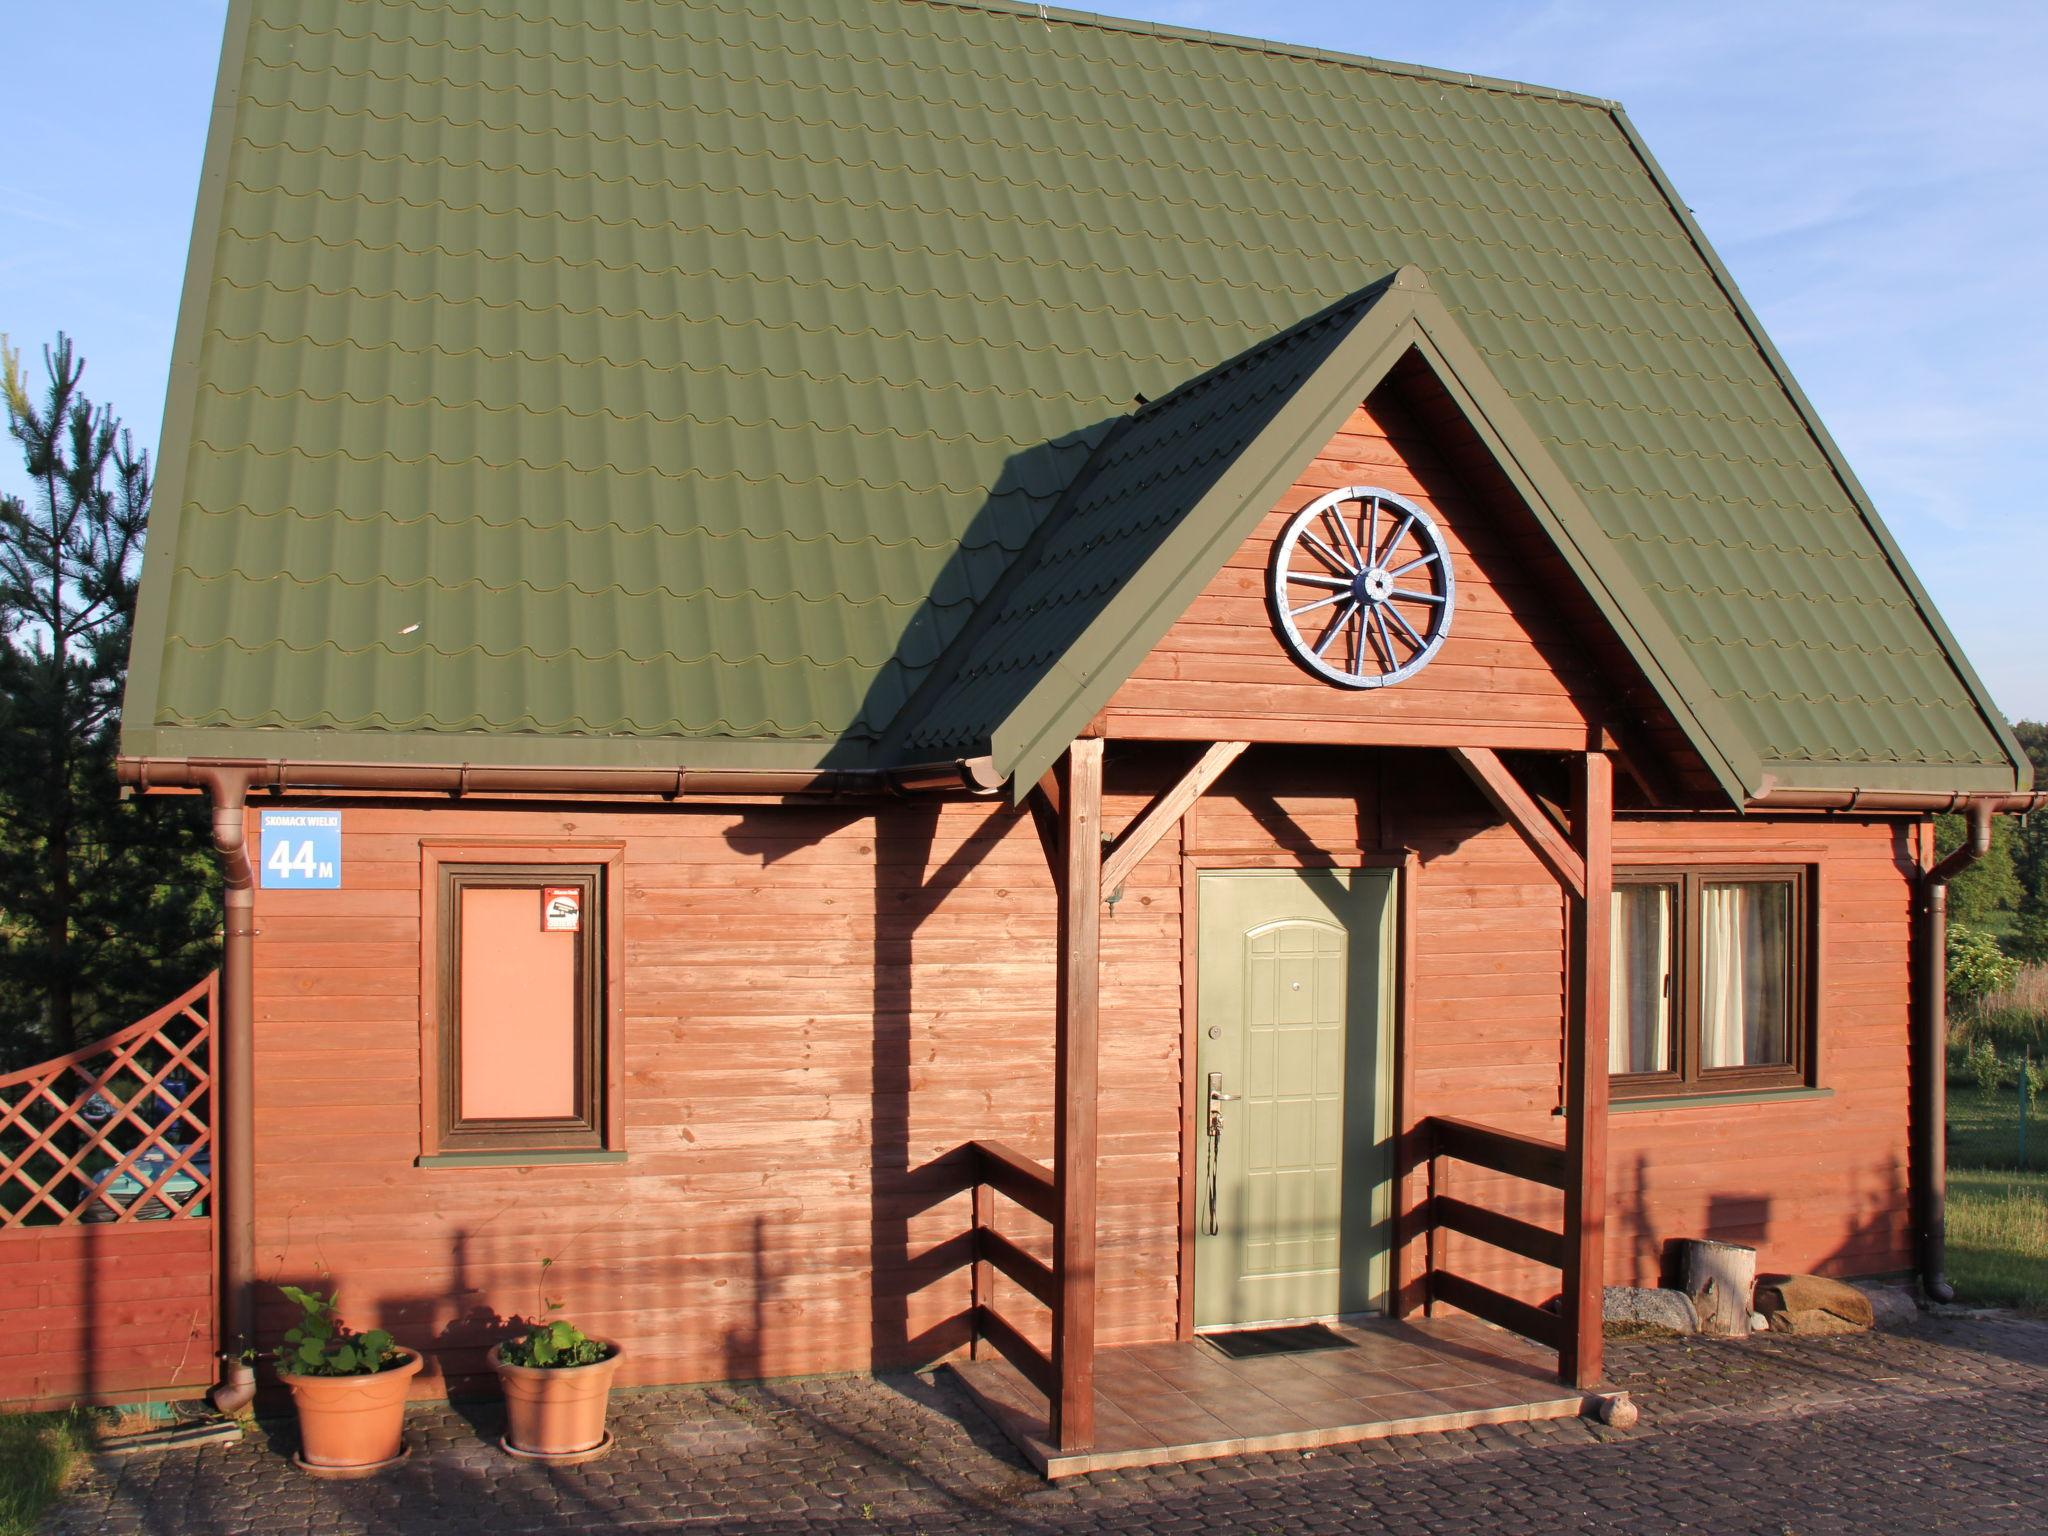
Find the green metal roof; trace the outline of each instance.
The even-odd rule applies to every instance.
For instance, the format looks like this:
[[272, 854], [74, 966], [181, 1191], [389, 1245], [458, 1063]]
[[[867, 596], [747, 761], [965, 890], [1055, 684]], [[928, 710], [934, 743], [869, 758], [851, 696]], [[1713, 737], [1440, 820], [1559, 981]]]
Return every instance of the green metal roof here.
[[[1138, 396], [1160, 397], [1412, 263], [1603, 537], [1625, 608], [1657, 615], [1682, 653], [1676, 670], [1737, 780], [1998, 789], [2015, 783], [2017, 748], [1722, 270], [1612, 103], [1304, 50], [968, 0], [588, 0], [564, 16], [541, 0], [233, 0], [181, 320], [124, 733], [128, 753], [394, 760], [847, 765], [989, 746], [1000, 712], [944, 697], [1013, 566]], [[1079, 563], [1083, 587], [1121, 578]]]

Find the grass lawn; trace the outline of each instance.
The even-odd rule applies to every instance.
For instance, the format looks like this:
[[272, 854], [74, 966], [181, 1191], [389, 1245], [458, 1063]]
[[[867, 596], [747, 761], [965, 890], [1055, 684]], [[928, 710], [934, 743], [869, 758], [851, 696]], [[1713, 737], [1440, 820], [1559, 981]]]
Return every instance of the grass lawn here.
[[1949, 1097], [1950, 1163], [1947, 1213], [1949, 1274], [1961, 1301], [2014, 1306], [2048, 1314], [2048, 1117], [2041, 1103], [2030, 1106], [2027, 1142], [2028, 1169], [2019, 1170], [2018, 1095], [2011, 1087], [1993, 1093], [1957, 1086]]
[[71, 1472], [89, 1438], [89, 1420], [83, 1412], [0, 1413], [0, 1536], [28, 1536]]

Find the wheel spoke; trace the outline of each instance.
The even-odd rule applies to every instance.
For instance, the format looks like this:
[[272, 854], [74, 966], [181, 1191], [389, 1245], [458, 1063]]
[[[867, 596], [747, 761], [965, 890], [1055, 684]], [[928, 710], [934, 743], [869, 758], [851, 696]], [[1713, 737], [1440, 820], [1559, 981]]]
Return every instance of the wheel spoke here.
[[1331, 549], [1305, 527], [1301, 531], [1301, 539], [1315, 550], [1330, 566], [1332, 570], [1340, 574], [1356, 575], [1359, 568], [1345, 562], [1341, 556]]
[[1372, 617], [1386, 663], [1385, 670], [1390, 672], [1398, 669], [1399, 664], [1395, 659], [1390, 637], [1387, 631], [1382, 609], [1375, 608]]
[[1403, 538], [1416, 521], [1414, 513], [1405, 513], [1401, 522], [1390, 536], [1384, 548], [1375, 552], [1373, 559], [1373, 564], [1383, 564], [1391, 557]]
[[1312, 649], [1315, 656], [1321, 658], [1344, 627], [1346, 622], [1356, 610], [1358, 606], [1354, 598], [1336, 615], [1328, 629]]
[[1379, 611], [1391, 619], [1402, 631], [1418, 652], [1426, 648], [1426, 642], [1400, 612], [1389, 605], [1383, 605]]
[[[1369, 552], [1376, 546], [1380, 500], [1378, 496], [1372, 496], [1363, 504], [1360, 519], [1361, 533], [1364, 537], [1364, 549]], [[1368, 559], [1365, 563], [1373, 563]]]
[[1346, 590], [1336, 592], [1329, 596], [1289, 610], [1290, 616], [1297, 618], [1304, 614], [1310, 613], [1331, 605], [1349, 600], [1350, 594], [1347, 584]]
[[1353, 559], [1354, 568], [1362, 569], [1366, 563], [1365, 557], [1353, 536], [1348, 525], [1335, 505], [1325, 509], [1324, 517], [1326, 521], [1334, 526]]
[[1435, 552], [1429, 552], [1395, 569], [1389, 571], [1389, 577], [1396, 580], [1402, 575], [1417, 568], [1435, 563], [1439, 557]]
[[1423, 602], [1442, 607], [1445, 601], [1442, 595], [1396, 588], [1388, 593], [1389, 599], [1404, 599]]
[[1300, 573], [1289, 570], [1286, 574], [1287, 581], [1324, 589], [1348, 591], [1354, 586], [1354, 578], [1350, 578], [1316, 573]]

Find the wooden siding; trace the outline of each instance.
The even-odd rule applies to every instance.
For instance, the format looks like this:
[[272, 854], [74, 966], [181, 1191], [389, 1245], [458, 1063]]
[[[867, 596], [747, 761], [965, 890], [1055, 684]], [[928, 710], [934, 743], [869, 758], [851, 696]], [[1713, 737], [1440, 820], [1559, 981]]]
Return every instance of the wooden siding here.
[[21, 1229], [0, 1235], [0, 1404], [16, 1409], [196, 1396], [214, 1381], [213, 1224], [205, 1219], [122, 1224], [92, 1223]]
[[[1049, 870], [1027, 818], [982, 803], [869, 811], [777, 808], [517, 811], [353, 805], [344, 814], [344, 890], [257, 894], [258, 1264], [265, 1281], [334, 1275], [351, 1322], [388, 1324], [459, 1376], [475, 1372], [498, 1319], [535, 1307], [542, 1256], [556, 1258], [546, 1285], [587, 1326], [626, 1342], [628, 1380], [670, 1381], [785, 1374], [933, 1358], [960, 1342], [969, 1274], [946, 1268], [943, 1244], [968, 1229], [967, 1197], [935, 1195], [956, 1180], [946, 1157], [970, 1138], [1001, 1140], [1041, 1159], [1050, 1157], [1054, 909]], [[421, 836], [623, 842], [625, 1166], [418, 1169], [420, 840]], [[1173, 1271], [1178, 1200], [1179, 867], [1171, 837], [1137, 871], [1103, 930], [1102, 1342], [1155, 1338], [1173, 1310], [1152, 1276]], [[1043, 1255], [1044, 1223], [1008, 1212], [1002, 1225]], [[1118, 827], [1144, 803], [1125, 794], [1108, 802]], [[282, 1317], [266, 1295], [264, 1326]]]
[[[422, 1392], [474, 1374], [500, 1320], [536, 1306], [541, 1257], [556, 1258], [546, 1285], [586, 1325], [624, 1340], [635, 1382], [753, 1377], [928, 1360], [959, 1346], [969, 1278], [954, 1262], [970, 1214], [947, 1155], [977, 1137], [1049, 1157], [1054, 913], [1049, 873], [1027, 818], [985, 802], [871, 810], [738, 807], [497, 809], [381, 803], [346, 807], [342, 891], [259, 893], [257, 954], [257, 1252], [264, 1281], [333, 1279], [351, 1321], [389, 1325], [439, 1361]], [[1101, 1326], [1105, 1346], [1174, 1336], [1180, 1232], [1182, 855], [1323, 863], [1411, 845], [1416, 852], [1408, 1112], [1455, 1115], [1558, 1138], [1564, 909], [1555, 883], [1440, 753], [1253, 749], [1140, 867], [1103, 923]], [[1764, 1267], [1879, 1273], [1908, 1265], [1906, 1131], [1908, 868], [1902, 831], [1868, 822], [1735, 819], [1621, 823], [1620, 859], [1767, 857], [1820, 863], [1824, 981], [1820, 1073], [1830, 1099], [1615, 1115], [1610, 1280], [1652, 1280], [1669, 1238], [1709, 1234], [1761, 1245]], [[421, 836], [623, 844], [625, 1166], [419, 1169]], [[1106, 824], [1116, 830], [1183, 766], [1184, 748], [1113, 752]], [[1555, 1276], [1453, 1238], [1451, 1260], [1473, 1278], [1533, 1297]], [[1545, 1201], [1482, 1186], [1476, 1174], [1467, 1194], [1536, 1220], [1555, 1220]], [[1044, 1257], [1046, 1225], [1000, 1201], [1002, 1229]], [[1006, 1292], [1000, 1307], [1044, 1343], [1044, 1309]], [[264, 1327], [283, 1317], [266, 1295]]]
[[[1494, 493], [1473, 491], [1391, 385], [1359, 407], [1108, 704], [1101, 721], [1110, 736], [1584, 749], [1589, 721], [1599, 718], [1604, 694], [1555, 595], [1573, 580], [1557, 555], [1534, 549], [1528, 512]], [[1272, 546], [1293, 514], [1327, 491], [1357, 485], [1382, 487], [1414, 500], [1437, 520], [1452, 551], [1458, 596], [1451, 634], [1434, 660], [1415, 676], [1390, 689], [1339, 689], [1300, 666], [1284, 649], [1267, 597]]]

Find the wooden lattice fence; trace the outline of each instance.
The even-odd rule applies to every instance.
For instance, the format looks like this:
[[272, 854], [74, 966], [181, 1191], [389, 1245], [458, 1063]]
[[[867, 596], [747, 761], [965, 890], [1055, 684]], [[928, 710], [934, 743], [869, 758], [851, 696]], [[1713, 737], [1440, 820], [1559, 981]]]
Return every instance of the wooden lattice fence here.
[[215, 1266], [213, 1045], [218, 1008], [218, 973], [143, 1020], [69, 1054], [0, 1078], [0, 1401], [18, 1405], [186, 1396], [213, 1380]]

